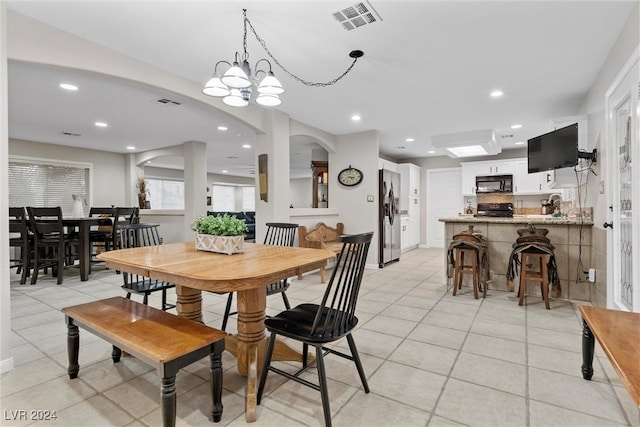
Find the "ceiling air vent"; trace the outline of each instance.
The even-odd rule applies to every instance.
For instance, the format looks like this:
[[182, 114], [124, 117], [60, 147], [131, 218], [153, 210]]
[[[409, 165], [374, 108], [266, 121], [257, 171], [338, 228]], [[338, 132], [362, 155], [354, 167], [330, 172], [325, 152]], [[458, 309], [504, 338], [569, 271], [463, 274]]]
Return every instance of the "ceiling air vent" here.
[[365, 25], [373, 23], [377, 21], [382, 21], [382, 19], [368, 1], [360, 2], [336, 12], [331, 15], [342, 25], [344, 29], [350, 31]]
[[156, 102], [163, 105], [170, 105], [177, 106], [181, 105], [181, 102], [180, 102], [165, 98], [160, 98], [162, 99], [158, 99], [154, 102]]
[[76, 133], [63, 131], [63, 132], [60, 133], [63, 135], [68, 136], [72, 136], [77, 137], [82, 135], [78, 133]]

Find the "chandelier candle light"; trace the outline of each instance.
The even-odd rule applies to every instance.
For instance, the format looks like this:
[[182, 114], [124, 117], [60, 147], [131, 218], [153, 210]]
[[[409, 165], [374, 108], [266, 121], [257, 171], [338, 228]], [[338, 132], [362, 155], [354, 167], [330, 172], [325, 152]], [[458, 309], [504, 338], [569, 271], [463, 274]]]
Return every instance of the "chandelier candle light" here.
[[[308, 86], [316, 86], [323, 87], [332, 85], [344, 77], [353, 67], [358, 59], [365, 54], [360, 50], [353, 50], [349, 54], [353, 61], [346, 71], [336, 78], [328, 82], [319, 83], [306, 81], [292, 74], [272, 55], [263, 39], [259, 37], [247, 16], [246, 9], [243, 9], [244, 20], [243, 55], [236, 52], [233, 64], [223, 60], [216, 63], [213, 76], [206, 84], [202, 91], [206, 95], [223, 98], [222, 101], [227, 105], [235, 107], [243, 107], [248, 105], [252, 92], [252, 85], [256, 85], [258, 94], [255, 102], [264, 106], [277, 106], [281, 104], [279, 95], [284, 93], [284, 89], [272, 71], [271, 62], [264, 58], [257, 61], [255, 65], [256, 73], [252, 76], [248, 60], [249, 56], [247, 49], [247, 26], [248, 26], [269, 57], [285, 72], [294, 79]], [[221, 78], [218, 73], [219, 64], [226, 64], [229, 68]], [[263, 61], [268, 65], [268, 71], [257, 68]], [[260, 81], [259, 75], [264, 75]]]

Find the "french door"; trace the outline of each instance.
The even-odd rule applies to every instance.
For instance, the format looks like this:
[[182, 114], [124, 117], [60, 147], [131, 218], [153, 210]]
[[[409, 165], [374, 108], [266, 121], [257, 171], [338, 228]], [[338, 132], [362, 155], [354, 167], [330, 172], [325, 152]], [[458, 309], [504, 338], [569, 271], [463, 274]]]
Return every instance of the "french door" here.
[[637, 204], [640, 200], [640, 153], [639, 115], [640, 103], [640, 73], [638, 48], [634, 53], [606, 95], [606, 113], [608, 173], [610, 184], [608, 196], [609, 206], [609, 220], [605, 226], [611, 226], [612, 233], [608, 236], [610, 253], [608, 271], [607, 304], [609, 308], [627, 311], [640, 312], [640, 266], [638, 255], [640, 251], [640, 212], [637, 208]]

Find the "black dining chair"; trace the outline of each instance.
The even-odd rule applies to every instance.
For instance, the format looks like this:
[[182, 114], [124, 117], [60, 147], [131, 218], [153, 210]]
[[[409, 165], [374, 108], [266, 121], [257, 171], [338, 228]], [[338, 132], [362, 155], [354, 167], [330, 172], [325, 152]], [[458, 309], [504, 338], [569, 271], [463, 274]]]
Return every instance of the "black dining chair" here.
[[95, 257], [98, 253], [105, 251], [113, 250], [116, 211], [116, 207], [91, 207], [89, 213], [90, 217], [101, 217], [100, 224], [96, 227], [91, 229], [89, 238], [92, 247], [91, 262], [100, 262]]
[[9, 207], [9, 231], [10, 235], [9, 244], [10, 248], [15, 248], [10, 259], [10, 268], [17, 268], [17, 274], [21, 274], [20, 284], [25, 284], [30, 274], [32, 261], [33, 244], [34, 240], [29, 228], [27, 220], [27, 214], [24, 207]]
[[113, 238], [112, 247], [115, 248], [119, 247], [119, 243], [118, 240], [120, 235], [119, 232], [120, 227], [124, 225], [139, 223], [139, 207], [115, 207], [115, 217], [113, 225], [114, 228], [113, 233]]
[[79, 241], [76, 235], [66, 234], [62, 219], [63, 219], [61, 207], [27, 207], [29, 218], [29, 222], [34, 238], [34, 262], [33, 273], [31, 276], [31, 284], [35, 284], [37, 281], [39, 270], [45, 268], [51, 267], [53, 271], [54, 276], [57, 276], [57, 284], [62, 284], [64, 268], [69, 259], [71, 252], [78, 252]]
[[[167, 310], [175, 307], [175, 304], [168, 304], [166, 293], [167, 289], [174, 288], [175, 284], [131, 273], [122, 272], [123, 282], [122, 289], [126, 290], [126, 298], [130, 299], [132, 294], [143, 295], [143, 303], [147, 306], [149, 295], [154, 292], [162, 291], [162, 310]], [[162, 244], [162, 239], [159, 234], [158, 230], [159, 224], [135, 223], [137, 224], [121, 224], [118, 231], [119, 236], [118, 240], [119, 244], [119, 248], [123, 249], [141, 247], [154, 246]]]
[[[320, 304], [305, 303], [284, 311], [265, 320], [266, 329], [271, 333], [260, 378], [257, 399], [257, 404], [261, 402], [268, 372], [274, 372], [320, 392], [326, 426], [331, 426], [331, 416], [324, 361], [324, 356], [329, 353], [354, 361], [365, 392], [369, 393], [368, 383], [351, 333], [358, 323], [358, 319], [355, 315], [355, 310], [368, 252], [373, 232], [354, 235], [340, 236], [343, 246]], [[278, 334], [303, 343], [303, 367], [295, 373], [287, 372], [271, 365], [271, 360]], [[351, 355], [323, 346], [344, 337], [347, 339]], [[299, 377], [301, 374], [314, 365], [317, 366], [318, 385]], [[308, 345], [315, 347], [317, 357], [312, 362], [307, 363]]]
[[[296, 232], [299, 224], [285, 223], [266, 223], [267, 230], [263, 244], [267, 245], [286, 246], [293, 246]], [[284, 279], [267, 285], [267, 296], [273, 295], [278, 293], [282, 295], [283, 301], [286, 308], [290, 309], [290, 304], [285, 292], [290, 288], [290, 283], [288, 279]], [[236, 312], [231, 312], [231, 308], [233, 299], [233, 292], [229, 292], [228, 298], [226, 306], [221, 329], [225, 330], [230, 316], [238, 313]]]

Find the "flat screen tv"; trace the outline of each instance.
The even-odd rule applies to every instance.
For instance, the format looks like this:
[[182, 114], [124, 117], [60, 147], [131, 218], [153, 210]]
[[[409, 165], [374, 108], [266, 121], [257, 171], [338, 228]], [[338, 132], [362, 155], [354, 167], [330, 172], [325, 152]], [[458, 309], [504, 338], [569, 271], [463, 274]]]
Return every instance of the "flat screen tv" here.
[[578, 163], [578, 124], [576, 123], [565, 127], [564, 127], [528, 140], [528, 173], [535, 173], [544, 171], [576, 166]]

